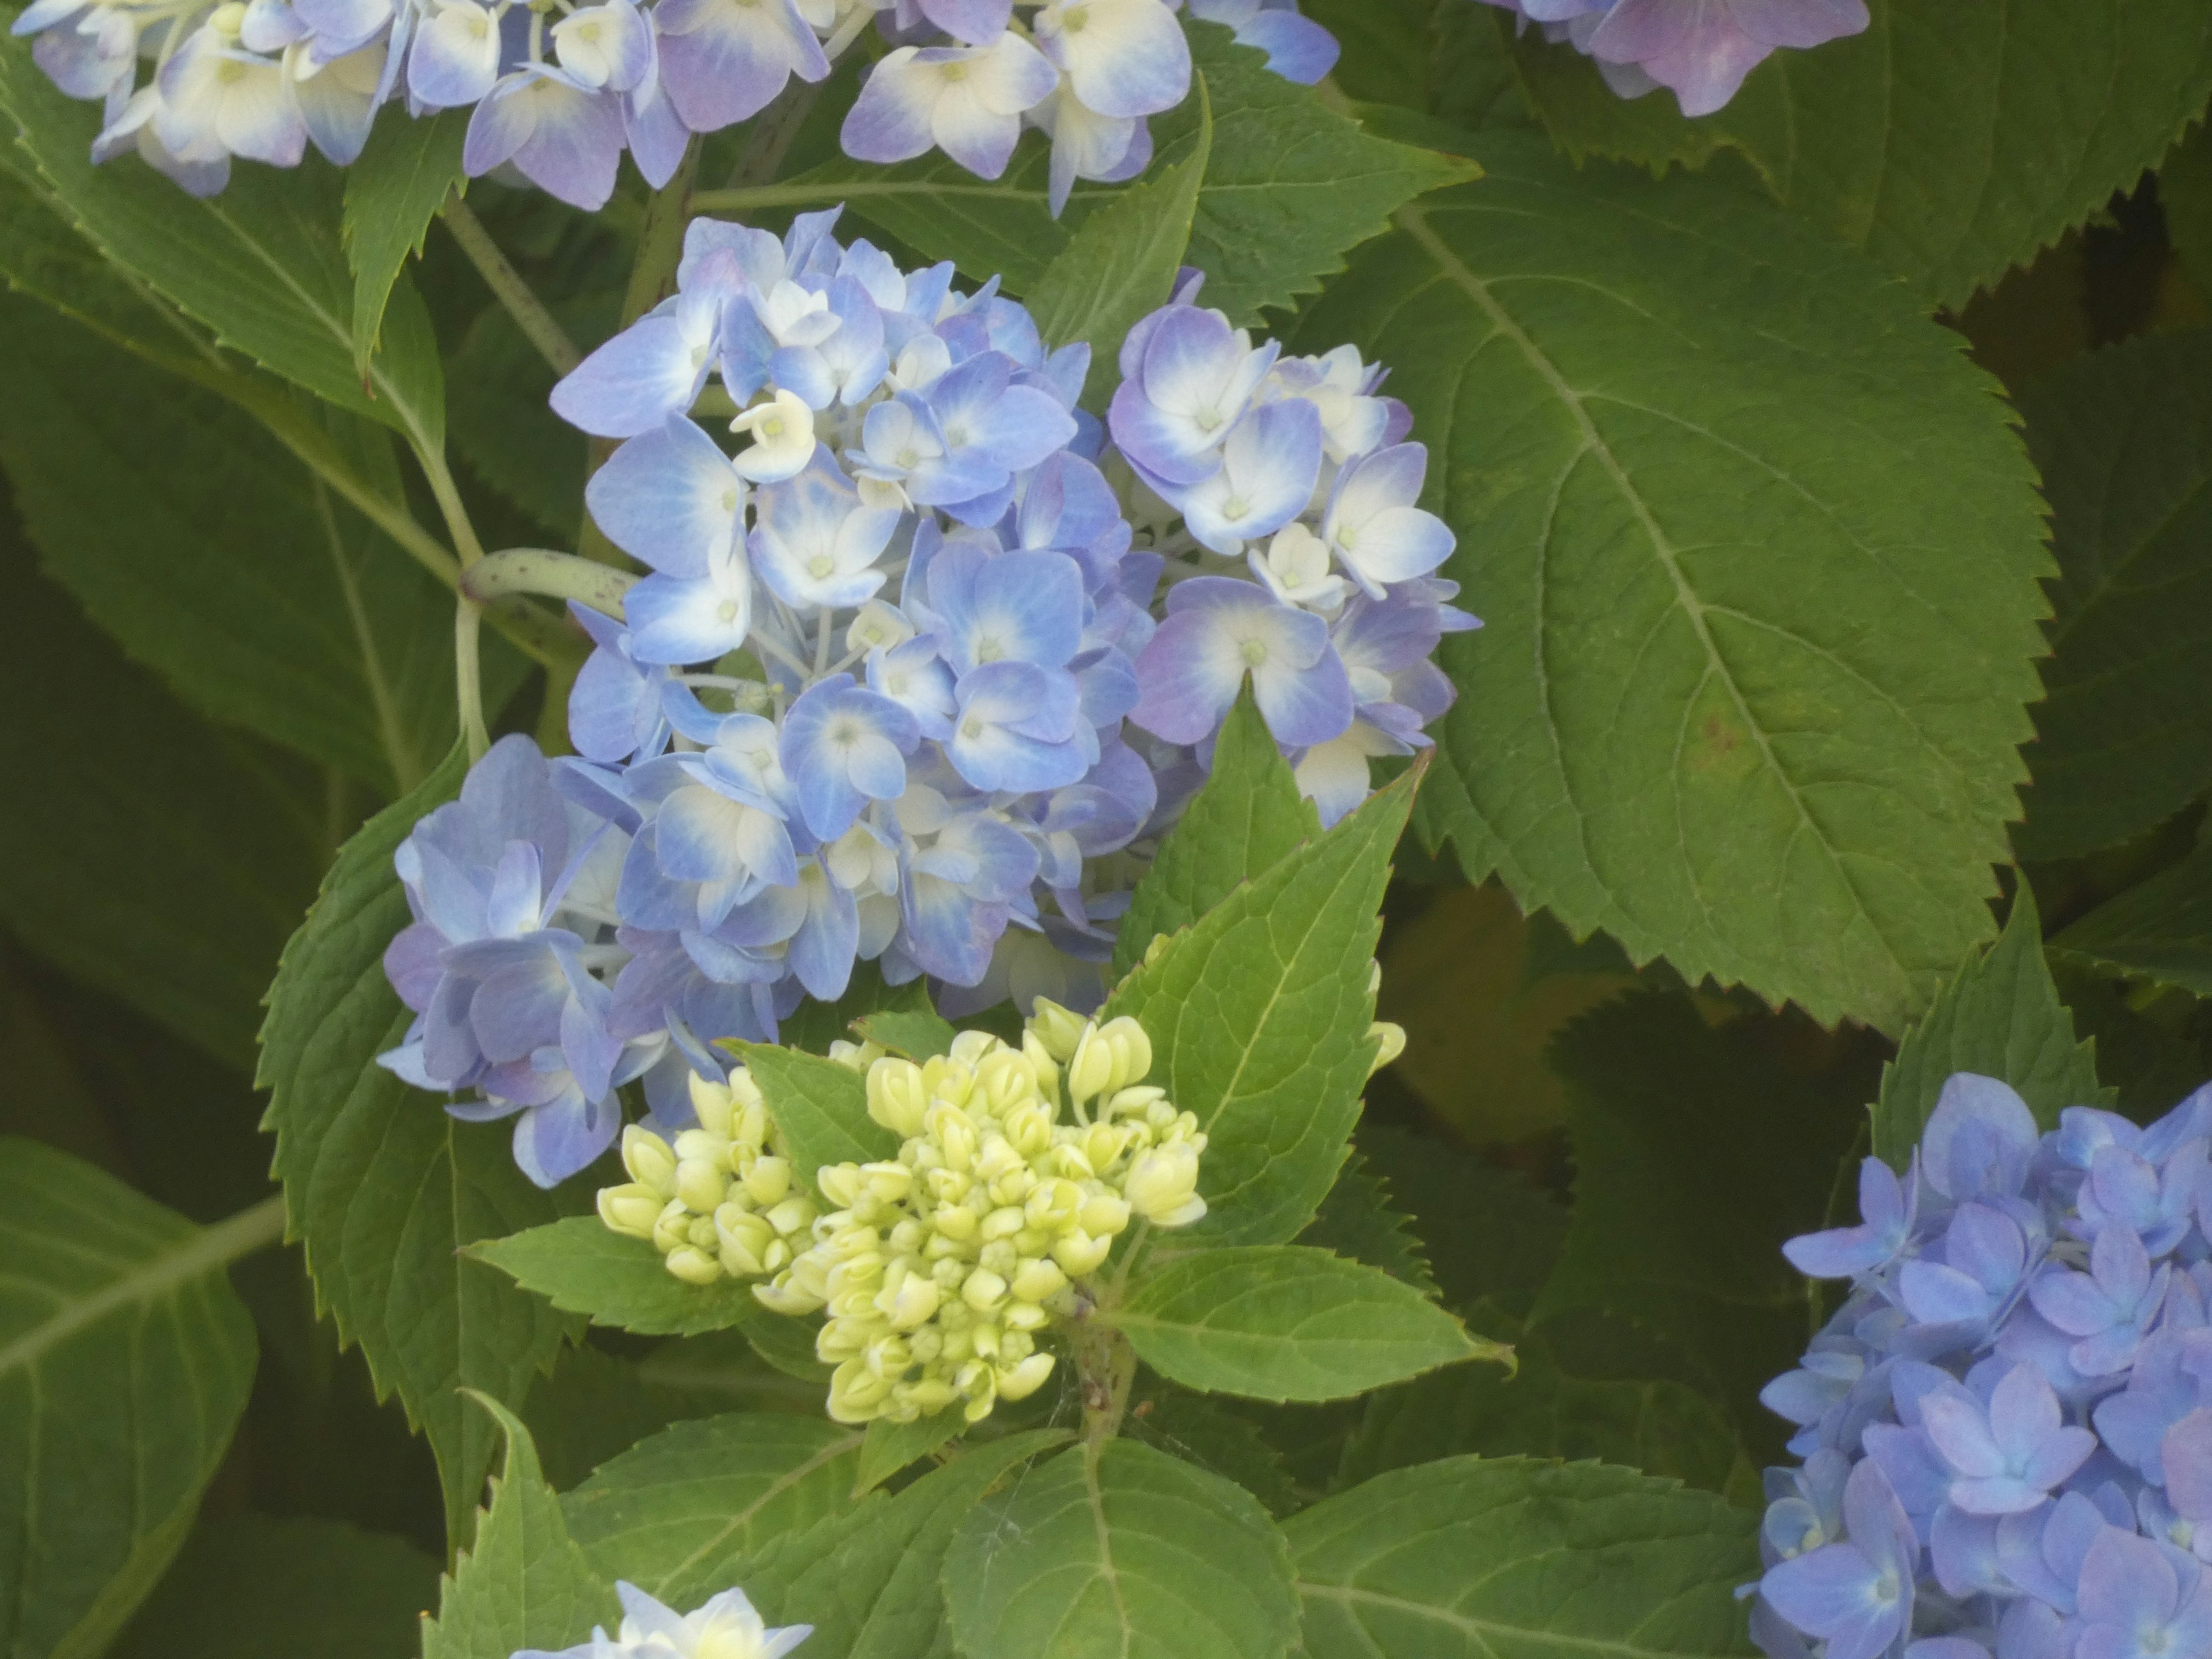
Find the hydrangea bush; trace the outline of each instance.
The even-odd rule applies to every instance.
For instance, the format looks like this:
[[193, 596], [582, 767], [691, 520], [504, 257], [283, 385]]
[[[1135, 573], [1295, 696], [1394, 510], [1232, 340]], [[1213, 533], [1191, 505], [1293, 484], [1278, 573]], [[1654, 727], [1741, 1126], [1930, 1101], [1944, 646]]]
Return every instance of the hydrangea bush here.
[[2212, 1337], [2209, 634], [2212, 37], [2191, 0], [17, 0], [0, 35], [0, 691], [13, 811], [1, 814], [0, 1644], [9, 1659], [2212, 1659]]

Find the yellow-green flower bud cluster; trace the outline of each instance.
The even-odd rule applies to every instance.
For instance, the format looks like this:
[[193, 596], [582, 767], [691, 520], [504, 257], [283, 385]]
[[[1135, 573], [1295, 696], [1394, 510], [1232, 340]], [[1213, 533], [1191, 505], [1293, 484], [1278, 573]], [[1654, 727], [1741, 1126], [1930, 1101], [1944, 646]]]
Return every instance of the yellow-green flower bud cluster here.
[[823, 1167], [817, 1182], [831, 1211], [814, 1224], [812, 1245], [755, 1294], [772, 1310], [799, 1316], [827, 1310], [817, 1355], [835, 1368], [828, 1409], [841, 1422], [908, 1421], [959, 1402], [970, 1422], [1040, 1388], [1055, 1364], [1036, 1340], [1052, 1319], [1077, 1310], [1075, 1281], [1099, 1268], [1134, 1215], [1162, 1226], [1184, 1225], [1206, 1213], [1195, 1188], [1206, 1135], [1156, 1087], [1142, 1085], [1152, 1056], [1143, 1030], [1127, 1018], [1101, 1026], [1042, 1000], [1018, 1048], [981, 1031], [961, 1033], [949, 1054], [924, 1062], [865, 1055], [869, 1115], [903, 1139], [896, 1159]]
[[632, 1182], [599, 1192], [598, 1209], [604, 1224], [616, 1232], [649, 1240], [662, 1255], [671, 1274], [702, 1286], [725, 1278], [757, 1279], [783, 1272], [809, 1243], [818, 1208], [795, 1181], [757, 1087], [742, 1066], [724, 1085], [692, 1077], [690, 1089], [699, 1127], [678, 1133], [671, 1142], [635, 1123], [624, 1129], [621, 1152]]

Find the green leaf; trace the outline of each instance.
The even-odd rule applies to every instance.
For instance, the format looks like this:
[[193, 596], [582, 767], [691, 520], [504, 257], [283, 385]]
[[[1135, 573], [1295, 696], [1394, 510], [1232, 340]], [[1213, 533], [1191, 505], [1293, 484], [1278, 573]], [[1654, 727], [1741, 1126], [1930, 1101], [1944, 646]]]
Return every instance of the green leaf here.
[[956, 1642], [963, 1659], [1089, 1659], [1139, 1654], [1168, 1659], [1284, 1659], [1297, 1638], [1297, 1607], [1283, 1540], [1251, 1493], [1130, 1439], [1114, 1439], [1099, 1447], [1073, 1447], [977, 1506], [960, 1528], [945, 1561], [942, 1582]]
[[778, 1536], [805, 1528], [850, 1505], [863, 1432], [814, 1417], [732, 1413], [672, 1425], [603, 1466], [562, 1500], [568, 1528], [597, 1571], [608, 1579], [630, 1582], [669, 1605], [687, 1610], [734, 1584], [750, 1585], [750, 1563]]
[[375, 123], [360, 157], [345, 171], [342, 238], [354, 279], [351, 329], [356, 371], [366, 375], [376, 348], [391, 291], [410, 256], [420, 256], [429, 222], [451, 191], [465, 183], [461, 153], [471, 112], [453, 108], [416, 119], [385, 118]]
[[416, 1650], [422, 1614], [436, 1599], [441, 1568], [436, 1561], [404, 1539], [315, 1516], [238, 1513], [197, 1528], [167, 1576], [110, 1652], [110, 1659], [298, 1659], [304, 1650], [321, 1659], [392, 1659]]
[[99, 112], [64, 96], [33, 66], [27, 40], [0, 41], [0, 114], [11, 119], [41, 179], [92, 242], [121, 269], [140, 278], [242, 353], [329, 402], [393, 426], [433, 452], [443, 447], [443, 376], [427, 314], [410, 283], [398, 283], [384, 326], [384, 349], [365, 379], [353, 365], [352, 283], [338, 240], [341, 185], [337, 172], [319, 161], [293, 168], [240, 167], [220, 196], [196, 201], [149, 167], [95, 167], [88, 155]]
[[920, 1016], [929, 1021], [937, 1018], [929, 1000], [927, 981], [918, 978], [899, 986], [885, 985], [876, 963], [857, 962], [845, 995], [830, 1004], [807, 998], [794, 1013], [780, 1023], [780, 1037], [785, 1047], [817, 1055], [825, 1054], [831, 1042], [851, 1039], [854, 1025], [862, 1018], [884, 1013]]
[[2057, 1127], [2059, 1113], [2069, 1105], [2111, 1106], [2113, 1095], [2098, 1082], [2094, 1042], [2077, 1041], [2070, 1014], [2062, 1002], [2045, 958], [2040, 922], [2033, 893], [2022, 881], [2002, 936], [1988, 951], [1973, 952], [1900, 1044], [1896, 1057], [1884, 1069], [1879, 1098], [1871, 1109], [1874, 1153], [1904, 1172], [1948, 1077], [1959, 1072], [1973, 1073], [2002, 1079], [2020, 1091], [2043, 1129]]
[[1186, 927], [1224, 901], [1237, 886], [1272, 867], [1299, 845], [1321, 833], [1314, 805], [1300, 794], [1293, 775], [1245, 684], [1217, 737], [1211, 773], [1172, 830], [1135, 889], [1118, 935], [1111, 972], [1117, 981], [1136, 966], [1154, 939]]
[[876, 1042], [890, 1051], [918, 1062], [947, 1054], [957, 1034], [955, 1028], [932, 1010], [888, 1011], [866, 1015], [853, 1022], [852, 1030], [864, 1040]]
[[1508, 1358], [1510, 1351], [1471, 1339], [1458, 1320], [1383, 1271], [1307, 1246], [1278, 1245], [1201, 1250], [1176, 1258], [1141, 1278], [1126, 1302], [1103, 1316], [1126, 1334], [1141, 1359], [1169, 1379], [1194, 1389], [1271, 1401], [1318, 1401], [1345, 1398], [1472, 1357]]
[[2058, 959], [2186, 989], [2200, 997], [2212, 996], [2212, 849], [2203, 848], [2110, 900], [2066, 927], [2051, 943], [2051, 951]]
[[1779, 1253], [1784, 1241], [1818, 1225], [1874, 1079], [1866, 1043], [1817, 1078], [1789, 1065], [1777, 1022], [1748, 1022], [1713, 1029], [1687, 997], [1640, 995], [1609, 1006], [1578, 1020], [1554, 1043], [1553, 1061], [1570, 1087], [1576, 1202], [1562, 1253], [1528, 1321], [1538, 1331], [1576, 1313], [1595, 1310], [1664, 1334], [1698, 1363], [1741, 1423], [1772, 1424], [1756, 1401], [1758, 1390], [1801, 1352], [1806, 1335], [1805, 1284]]
[[2200, 124], [2191, 129], [2160, 167], [2158, 176], [2158, 193], [2170, 241], [2185, 275], [2200, 296], [2212, 296], [2212, 129]]
[[1284, 1459], [1249, 1414], [1254, 1408], [1238, 1402], [1195, 1394], [1161, 1381], [1147, 1385], [1140, 1378], [1139, 1391], [1123, 1419], [1121, 1432], [1244, 1488], [1256, 1497], [1271, 1515], [1279, 1516], [1300, 1507], [1301, 1499]]
[[708, 1286], [690, 1285], [667, 1272], [661, 1254], [647, 1240], [616, 1234], [592, 1215], [574, 1216], [472, 1246], [465, 1254], [493, 1266], [563, 1311], [587, 1316], [592, 1324], [648, 1335], [686, 1335], [732, 1328], [766, 1314], [747, 1282], [724, 1278]]
[[1297, 1238], [1301, 1244], [1320, 1248], [1382, 1271], [1434, 1300], [1438, 1291], [1408, 1218], [1394, 1206], [1388, 1179], [1367, 1168], [1367, 1160], [1356, 1151], [1346, 1162], [1313, 1221]]
[[784, 1533], [750, 1567], [747, 1592], [773, 1621], [812, 1623], [816, 1632], [808, 1642], [826, 1659], [952, 1659], [939, 1576], [956, 1531], [982, 1496], [1036, 1455], [1068, 1438], [1064, 1431], [1027, 1431], [972, 1445], [961, 1456], [889, 1498], [878, 1498], [805, 1531]]
[[1457, 1146], [1371, 1122], [1361, 1125], [1358, 1146], [1367, 1164], [1389, 1181], [1395, 1202], [1407, 1210], [1413, 1231], [1448, 1305], [1462, 1306], [1485, 1297], [1517, 1319], [1526, 1317], [1554, 1265], [1570, 1221], [1566, 1209], [1513, 1173], [1478, 1158]]
[[555, 1219], [560, 1206], [515, 1168], [505, 1126], [457, 1122], [434, 1097], [413, 1089], [374, 1062], [402, 1039], [410, 1020], [384, 976], [381, 952], [410, 916], [392, 864], [393, 851], [421, 817], [459, 791], [466, 762], [459, 746], [418, 789], [376, 816], [342, 848], [312, 908], [286, 948], [269, 996], [257, 1082], [272, 1093], [265, 1125], [277, 1137], [273, 1171], [284, 1182], [291, 1236], [303, 1242], [320, 1306], [335, 1317], [341, 1342], [362, 1346], [380, 1398], [397, 1390], [412, 1423], [428, 1437], [439, 1464], [450, 1537], [464, 1539], [493, 1449], [492, 1424], [459, 1398], [465, 1388], [517, 1406], [583, 1322], [556, 1311], [489, 1265], [460, 1254], [462, 1247]]
[[1212, 142], [1213, 130], [1205, 77], [1198, 76], [1194, 88], [1200, 120], [1190, 148], [1178, 161], [1163, 167], [1157, 177], [1130, 185], [1086, 219], [1026, 296], [1042, 340], [1054, 348], [1084, 341], [1091, 349], [1083, 401], [1095, 409], [1103, 404], [1103, 391], [1116, 380], [1115, 356], [1133, 324], [1169, 301], [1188, 246]]
[[256, 1211], [201, 1229], [76, 1158], [12, 1137], [0, 1147], [0, 1651], [27, 1659], [97, 1659], [181, 1546], [246, 1403], [258, 1356], [253, 1324], [225, 1278], [225, 1266], [245, 1249], [275, 1240], [274, 1217]]
[[1453, 838], [1470, 880], [1498, 871], [1526, 910], [1549, 908], [1577, 938], [1602, 927], [1640, 962], [1661, 953], [1692, 982], [1706, 975], [1797, 1001], [1825, 1024], [1849, 1016], [1897, 1031], [1969, 946], [1991, 932], [1986, 902], [2014, 805], [2047, 562], [2033, 477], [1995, 386], [1899, 286], [1785, 214], [1705, 179], [1572, 167], [1508, 135], [1480, 141], [1486, 180], [1414, 206], [1300, 322], [1298, 349], [1352, 338], [1384, 363], [1433, 449], [1427, 499], [1460, 536], [1449, 570], [1488, 625], [1447, 641], [1441, 659], [1461, 688], [1421, 808], [1425, 836]]
[[665, 1343], [641, 1362], [622, 1358], [585, 1344], [563, 1351], [551, 1375], [536, 1382], [520, 1413], [538, 1447], [545, 1479], [559, 1491], [582, 1483], [596, 1468], [674, 1422], [730, 1409], [742, 1398], [751, 1403], [785, 1394], [786, 1380], [769, 1375], [734, 1332], [734, 1364], [711, 1374], [703, 1364], [692, 1376], [678, 1366], [661, 1366], [662, 1352], [687, 1347], [684, 1342]]
[[[133, 656], [155, 669], [182, 699], [213, 720], [243, 726], [364, 781], [388, 798], [414, 787], [453, 743], [453, 598], [447, 588], [308, 475], [258, 424], [213, 393], [178, 381], [150, 383], [144, 364], [82, 330], [36, 317], [22, 301], [5, 302], [0, 319], [16, 342], [9, 398], [0, 404], [0, 459], [46, 568]], [[402, 487], [386, 432], [332, 412], [333, 435], [396, 495]], [[495, 708], [513, 691], [527, 664], [495, 635], [484, 645], [488, 698]]]
[[2080, 357], [2023, 387], [2018, 399], [2052, 513], [2051, 541], [2060, 568], [2043, 678], [2047, 696], [2033, 711], [2039, 739], [2025, 752], [2035, 781], [2022, 798], [2027, 821], [2013, 834], [2021, 858], [2044, 860], [2086, 854], [2145, 832], [2212, 786], [2212, 329], [2175, 330]]
[[816, 1171], [823, 1165], [848, 1162], [863, 1163], [896, 1156], [899, 1137], [868, 1116], [865, 1079], [861, 1073], [822, 1057], [775, 1045], [733, 1042], [727, 1045], [738, 1053], [762, 1091], [770, 1117], [780, 1133], [801, 1190], [814, 1191]]
[[1294, 1554], [1307, 1659], [1370, 1659], [1377, 1653], [1437, 1659], [1698, 1659], [1749, 1651], [1735, 1587], [1759, 1576], [1755, 1516], [1712, 1496], [1600, 1464], [1563, 1467], [1523, 1460], [1461, 1457], [1383, 1475], [1303, 1512], [1284, 1524]]
[[967, 1425], [960, 1413], [948, 1409], [900, 1425], [881, 1418], [869, 1424], [865, 1433], [855, 1480], [855, 1498], [866, 1494], [921, 1460], [932, 1455], [959, 1436]]
[[[1189, 27], [1194, 68], [1206, 82], [1213, 129], [1186, 260], [1208, 274], [1202, 301], [1242, 323], [1255, 322], [1262, 307], [1288, 308], [1341, 265], [1346, 250], [1382, 231], [1392, 210], [1426, 191], [1474, 176], [1468, 163], [1372, 136], [1328, 107], [1316, 90], [1295, 85], [1268, 71], [1260, 52], [1232, 44], [1227, 29], [1200, 22]], [[971, 281], [1001, 274], [1013, 293], [1029, 295], [1091, 214], [1120, 198], [1127, 186], [1078, 184], [1063, 219], [1052, 219], [1046, 203], [1048, 145], [1034, 139], [1018, 152], [1002, 180], [985, 184], [942, 155], [888, 168], [836, 160], [761, 191], [704, 192], [703, 210], [848, 201], [851, 210], [933, 258], [951, 258]], [[1202, 115], [1191, 100], [1153, 122], [1157, 149], [1164, 164], [1179, 161], [1194, 145]]]
[[1411, 770], [1331, 829], [1235, 891], [1121, 982], [1108, 1002], [1105, 1017], [1134, 1016], [1145, 1028], [1155, 1055], [1149, 1079], [1197, 1118], [1211, 1140], [1201, 1164], [1200, 1190], [1210, 1207], [1206, 1218], [1176, 1237], [1222, 1243], [1270, 1243], [1291, 1238], [1310, 1222], [1336, 1178], [1374, 1054], [1368, 968], [1379, 930], [1376, 914], [1419, 772]]
[[[1588, 1377], [1570, 1373], [1543, 1335], [1512, 1333], [1518, 1368], [1509, 1376], [1486, 1367], [1463, 1366], [1425, 1376], [1372, 1395], [1344, 1455], [1338, 1484], [1351, 1486], [1383, 1472], [1464, 1454], [1495, 1458], [1519, 1454], [1576, 1462], [1596, 1459], [1723, 1493], [1734, 1477], [1750, 1468], [1725, 1411], [1696, 1390], [1672, 1378]], [[1499, 1317], [1500, 1334], [1510, 1331], [1512, 1322]]]
[[[1720, 143], [1741, 149], [1782, 203], [1865, 252], [1934, 301], [1954, 307], [2089, 218], [2157, 163], [2212, 94], [2212, 20], [2194, 0], [2019, 0], [2004, 7], [1961, 6], [1942, 0], [1869, 0], [1870, 28], [1812, 51], [1779, 51], [1754, 73], [1727, 110], [1698, 123], [1684, 122], [1664, 93], [1610, 109], [1598, 101], [1596, 71], [1568, 48], [1523, 47], [1524, 85], [1552, 131], [1571, 151], [1696, 161]], [[1580, 87], [1580, 97], [1557, 95], [1561, 82]]]
[[466, 1395], [495, 1419], [506, 1441], [504, 1474], [493, 1480], [490, 1504], [479, 1517], [473, 1544], [442, 1583], [438, 1615], [423, 1625], [422, 1659], [509, 1659], [519, 1649], [558, 1650], [587, 1639], [593, 1624], [615, 1625], [619, 1615], [611, 1581], [598, 1574], [569, 1534], [560, 1499], [543, 1479], [535, 1446], [526, 1428], [501, 1405], [470, 1389]]
[[[252, 1066], [256, 1007], [289, 930], [310, 897], [327, 848], [320, 787], [257, 747], [216, 731], [176, 703], [86, 622], [72, 603], [36, 573], [33, 557], [0, 515], [0, 612], [10, 620], [8, 649], [0, 652], [0, 695], [10, 715], [0, 726], [0, 765], [16, 779], [36, 780], [36, 809], [0, 812], [0, 913], [21, 941], [82, 982], [117, 997], [242, 1073]], [[86, 742], [88, 732], [128, 733], [127, 769], [111, 747]]]

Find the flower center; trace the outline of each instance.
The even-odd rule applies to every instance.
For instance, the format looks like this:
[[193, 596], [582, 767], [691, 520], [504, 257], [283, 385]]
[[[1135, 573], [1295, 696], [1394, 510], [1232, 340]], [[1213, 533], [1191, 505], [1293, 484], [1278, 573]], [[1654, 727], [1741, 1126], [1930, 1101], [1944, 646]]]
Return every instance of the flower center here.
[[999, 660], [1006, 654], [1003, 644], [994, 636], [986, 636], [977, 641], [974, 653], [975, 659], [979, 664]]
[[963, 736], [970, 739], [979, 738], [982, 734], [984, 728], [983, 723], [979, 717], [971, 715], [963, 723], [961, 728]]
[[1246, 664], [1255, 668], [1264, 664], [1267, 659], [1269, 653], [1266, 643], [1257, 639], [1248, 639], [1243, 642], [1239, 648], [1239, 654]]
[[720, 606], [717, 613], [720, 621], [726, 623], [732, 623], [736, 620], [739, 607], [735, 600], [726, 600]]
[[833, 560], [826, 555], [817, 555], [810, 560], [807, 568], [810, 574], [817, 579], [825, 578], [831, 574], [835, 568]]
[[1241, 519], [1251, 511], [1251, 504], [1248, 499], [1239, 496], [1233, 496], [1225, 502], [1223, 509], [1224, 517], [1232, 520]]

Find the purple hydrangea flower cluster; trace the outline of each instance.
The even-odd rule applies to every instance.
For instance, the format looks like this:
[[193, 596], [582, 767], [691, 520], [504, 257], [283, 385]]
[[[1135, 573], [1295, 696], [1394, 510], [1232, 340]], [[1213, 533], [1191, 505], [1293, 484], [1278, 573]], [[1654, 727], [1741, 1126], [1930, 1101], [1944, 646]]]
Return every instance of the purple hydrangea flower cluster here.
[[1140, 694], [1131, 720], [1167, 744], [1190, 746], [1194, 767], [1249, 675], [1270, 730], [1295, 760], [1299, 785], [1331, 823], [1367, 796], [1370, 757], [1410, 754], [1453, 700], [1453, 686], [1431, 659], [1442, 634], [1477, 627], [1476, 619], [1450, 605], [1457, 586], [1434, 574], [1455, 546], [1449, 526], [1416, 505], [1426, 477], [1426, 448], [1407, 440], [1412, 417], [1403, 404], [1378, 393], [1383, 374], [1347, 344], [1316, 358], [1290, 357], [1194, 301], [1197, 283], [1187, 279], [1176, 302], [1139, 322], [1120, 350], [1122, 380], [1109, 405], [1110, 435], [1130, 477], [1131, 517], [1167, 582], [1163, 619], [1135, 659]]
[[1730, 101], [1751, 70], [1778, 49], [1808, 49], [1867, 29], [1869, 19], [1864, 0], [1487, 0], [1517, 14], [1522, 27], [1538, 24], [1551, 41], [1567, 41], [1593, 60], [1615, 94], [1634, 99], [1662, 86], [1674, 91], [1686, 117], [1712, 114]]
[[[594, 210], [609, 200], [625, 149], [655, 189], [672, 177], [690, 139], [755, 117], [794, 79], [814, 83], [871, 23], [890, 43], [844, 125], [845, 149], [860, 161], [902, 161], [937, 148], [984, 178], [1000, 175], [1025, 125], [1050, 135], [1052, 210], [1057, 214], [1078, 178], [1115, 182], [1141, 173], [1152, 154], [1146, 121], [1188, 96], [1192, 64], [1175, 0], [34, 0], [12, 23], [57, 87], [106, 106], [94, 160], [133, 150], [197, 195], [222, 190], [234, 155], [283, 167], [298, 165], [309, 143], [340, 166], [357, 159], [380, 106], [403, 97], [411, 117], [471, 107], [463, 162], [471, 177], [506, 167], [572, 205]], [[1335, 62], [1335, 40], [1288, 0], [1190, 0], [1191, 15], [1228, 25], [1288, 78], [1317, 82]]]
[[2212, 1085], [2147, 1128], [2104, 1110], [2071, 1107], [2041, 1136], [2020, 1095], [2000, 1081], [1963, 1073], [1949, 1079], [1905, 1176], [1869, 1158], [1860, 1173], [1861, 1223], [1792, 1240], [1784, 1252], [1808, 1276], [1850, 1280], [1846, 1298], [1795, 1370], [1771, 1383], [1761, 1398], [1799, 1429], [1790, 1444], [1802, 1467], [1771, 1470], [1752, 1632], [1772, 1659], [2132, 1659], [2212, 1654]]
[[557, 1182], [599, 1155], [620, 1127], [619, 1087], [635, 1079], [664, 1127], [690, 1121], [687, 1072], [720, 1079], [715, 1039], [770, 1040], [802, 999], [836, 1000], [864, 960], [895, 985], [927, 975], [951, 1018], [1011, 997], [1095, 1007], [1129, 891], [1205, 773], [1213, 737], [1247, 672], [1304, 785], [1333, 820], [1368, 793], [1367, 756], [1407, 751], [1452, 694], [1428, 658], [1444, 629], [1472, 625], [1432, 571], [1452, 545], [1442, 523], [1415, 507], [1425, 456], [1355, 352], [1288, 359], [1182, 299], [1140, 322], [1122, 356], [1132, 383], [1113, 405], [1117, 456], [1097, 419], [1078, 409], [1090, 348], [1044, 349], [1029, 312], [994, 291], [956, 292], [950, 264], [909, 274], [866, 241], [836, 242], [834, 212], [800, 216], [786, 237], [706, 219], [690, 225], [675, 296], [595, 351], [554, 389], [555, 410], [589, 434], [621, 441], [586, 492], [596, 523], [649, 570], [627, 591], [621, 620], [575, 609], [595, 644], [568, 702], [574, 756], [549, 762], [524, 738], [506, 738], [475, 769], [459, 800], [425, 817], [397, 861], [416, 920], [392, 945], [389, 975], [417, 1020], [386, 1064], [420, 1087], [482, 1095], [464, 1116], [518, 1115], [516, 1157], [535, 1180]]

